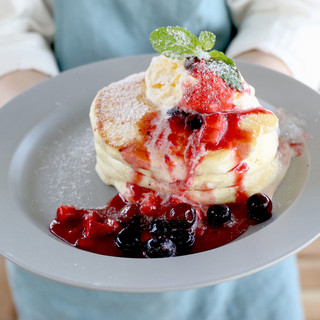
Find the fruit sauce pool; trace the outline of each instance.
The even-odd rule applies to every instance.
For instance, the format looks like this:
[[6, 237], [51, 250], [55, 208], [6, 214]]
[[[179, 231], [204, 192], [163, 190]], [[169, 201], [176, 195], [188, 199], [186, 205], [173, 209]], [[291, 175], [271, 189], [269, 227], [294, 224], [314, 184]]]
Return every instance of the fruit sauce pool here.
[[253, 204], [249, 204], [253, 196], [246, 202], [224, 205], [216, 205], [206, 208], [206, 216], [203, 207], [193, 205], [187, 202], [181, 202], [180, 198], [172, 196], [165, 200], [153, 191], [131, 184], [130, 188], [136, 202], [130, 203], [119, 194], [109, 201], [105, 207], [97, 209], [77, 209], [72, 206], [60, 206], [57, 211], [57, 215], [50, 225], [50, 231], [59, 238], [71, 245], [78, 248], [100, 254], [121, 257], [141, 257], [154, 258], [178, 256], [213, 249], [233, 241], [246, 231], [250, 225], [254, 225], [271, 217], [272, 205], [270, 199], [260, 194], [254, 196], [258, 199], [253, 199]]

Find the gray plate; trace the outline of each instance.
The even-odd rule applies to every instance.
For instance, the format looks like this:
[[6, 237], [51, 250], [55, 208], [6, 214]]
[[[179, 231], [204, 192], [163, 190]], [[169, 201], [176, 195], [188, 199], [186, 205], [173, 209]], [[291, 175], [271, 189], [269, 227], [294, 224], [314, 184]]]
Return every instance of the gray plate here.
[[88, 115], [91, 102], [99, 89], [132, 73], [145, 70], [150, 62], [150, 56], [138, 56], [98, 62], [66, 72], [35, 87], [19, 96], [0, 110], [0, 253], [16, 264], [39, 275], [68, 284], [95, 289], [128, 292], [153, 292], [200, 287], [238, 278], [263, 269], [295, 253], [316, 238], [319, 233], [320, 223], [319, 205], [320, 157], [319, 139], [320, 135], [320, 95], [316, 92], [298, 82], [279, 73], [243, 62], [237, 63], [246, 80], [254, 86], [258, 97], [268, 105], [284, 108], [307, 122], [308, 133], [311, 138], [308, 142], [308, 148], [301, 157], [294, 159], [286, 178], [274, 197], [274, 217], [264, 224], [251, 228], [238, 240], [217, 249], [191, 255], [166, 259], [133, 259], [104, 256], [76, 249], [55, 238], [48, 230], [48, 226], [60, 204], [73, 204], [83, 207], [98, 207], [103, 205], [116, 193], [114, 189], [103, 184], [94, 171], [95, 159], [92, 136]]

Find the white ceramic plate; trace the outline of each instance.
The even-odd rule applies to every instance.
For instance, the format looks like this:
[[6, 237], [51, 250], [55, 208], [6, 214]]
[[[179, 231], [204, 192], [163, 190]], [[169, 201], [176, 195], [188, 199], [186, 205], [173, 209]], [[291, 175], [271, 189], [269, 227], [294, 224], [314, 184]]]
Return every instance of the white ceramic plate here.
[[88, 115], [91, 102], [99, 89], [132, 73], [145, 70], [150, 62], [150, 56], [138, 56], [99, 62], [66, 72], [41, 84], [17, 97], [0, 111], [0, 252], [8, 259], [20, 266], [39, 275], [68, 284], [95, 289], [129, 292], [153, 292], [200, 287], [238, 278], [263, 269], [293, 254], [317, 237], [320, 229], [319, 205], [320, 201], [320, 150], [319, 146], [320, 130], [320, 94], [296, 81], [273, 71], [242, 62], [237, 64], [247, 81], [255, 86], [257, 95], [264, 102], [277, 108], [282, 108], [306, 121], [307, 131], [311, 138], [304, 154], [293, 161], [286, 178], [274, 197], [274, 216], [268, 222], [250, 229], [238, 240], [217, 249], [191, 255], [165, 259], [133, 259], [104, 256], [76, 249], [54, 237], [48, 230], [48, 226], [60, 204], [73, 204], [83, 207], [101, 207], [116, 193], [114, 189], [103, 184], [94, 171], [95, 159], [92, 136]]

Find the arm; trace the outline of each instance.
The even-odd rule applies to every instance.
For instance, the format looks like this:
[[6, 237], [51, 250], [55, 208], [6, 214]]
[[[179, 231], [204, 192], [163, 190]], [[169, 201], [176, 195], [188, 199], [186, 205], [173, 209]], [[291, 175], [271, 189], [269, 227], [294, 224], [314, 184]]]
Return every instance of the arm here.
[[314, 71], [320, 69], [320, 46], [315, 35], [320, 34], [320, 2], [316, 0], [272, 0], [268, 1], [260, 0], [227, 0], [233, 20], [238, 29], [238, 33], [228, 49], [227, 54], [233, 57], [248, 59], [253, 59], [253, 62], [260, 63], [266, 66], [270, 66], [280, 71], [289, 71], [297, 79], [317, 89], [320, 84], [320, 77], [319, 73]]
[[9, 73], [5, 75], [0, 78], [0, 107], [19, 94], [24, 91], [42, 81], [48, 78], [48, 75], [42, 73], [37, 71], [31, 70], [24, 70], [20, 71], [16, 71]]
[[0, 3], [0, 99], [0, 107], [8, 101], [21, 92], [43, 80], [58, 73], [58, 68], [54, 57], [50, 47], [53, 37], [54, 31], [54, 27], [52, 15], [52, 8], [50, 0], [31, 0], [25, 1], [1, 0]]
[[287, 75], [292, 76], [293, 75], [290, 69], [287, 64], [277, 57], [271, 54], [268, 54], [264, 52], [257, 50], [251, 50], [237, 55], [235, 58], [252, 62], [253, 63], [266, 67], [270, 68], [283, 73]]

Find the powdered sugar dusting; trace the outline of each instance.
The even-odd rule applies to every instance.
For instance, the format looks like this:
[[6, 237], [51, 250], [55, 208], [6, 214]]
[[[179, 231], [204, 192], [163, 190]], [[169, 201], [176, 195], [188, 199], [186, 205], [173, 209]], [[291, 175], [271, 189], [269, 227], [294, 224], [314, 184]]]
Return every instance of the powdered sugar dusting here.
[[[140, 84], [144, 79], [145, 72], [143, 72], [138, 74], [134, 74], [118, 82], [113, 83], [107, 87], [103, 88], [100, 92], [99, 100], [101, 104], [101, 108], [99, 108], [99, 120], [104, 121], [107, 117], [109, 121], [114, 121], [118, 123], [137, 121], [135, 120], [138, 119], [145, 113], [146, 109], [144, 105], [137, 100], [137, 96], [144, 92], [144, 87]], [[130, 108], [126, 108], [126, 104], [130, 103]]]
[[279, 115], [280, 121], [280, 127], [281, 137], [283, 141], [290, 146], [290, 147], [294, 152], [296, 157], [302, 154], [306, 146], [306, 142], [309, 138], [306, 132], [306, 124], [302, 118], [299, 118], [293, 115], [288, 114], [284, 109], [278, 109], [277, 111]]
[[41, 189], [41, 193], [46, 195], [45, 200], [39, 199], [37, 201], [46, 201], [46, 207], [57, 207], [62, 204], [71, 204], [82, 207], [91, 202], [94, 190], [91, 181], [91, 176], [94, 171], [95, 161], [95, 155], [92, 131], [87, 122], [78, 127], [68, 134], [62, 135], [50, 144], [45, 146], [39, 154], [40, 164], [34, 173], [37, 178], [37, 188]]
[[150, 111], [150, 107], [145, 100], [145, 83], [144, 81], [145, 73], [143, 72], [138, 74], [134, 74], [120, 81], [113, 83], [99, 91], [94, 103], [94, 113], [97, 129], [99, 129], [102, 136], [110, 143], [117, 146], [120, 146], [126, 142], [132, 137], [136, 137], [136, 124], [149, 109]]

